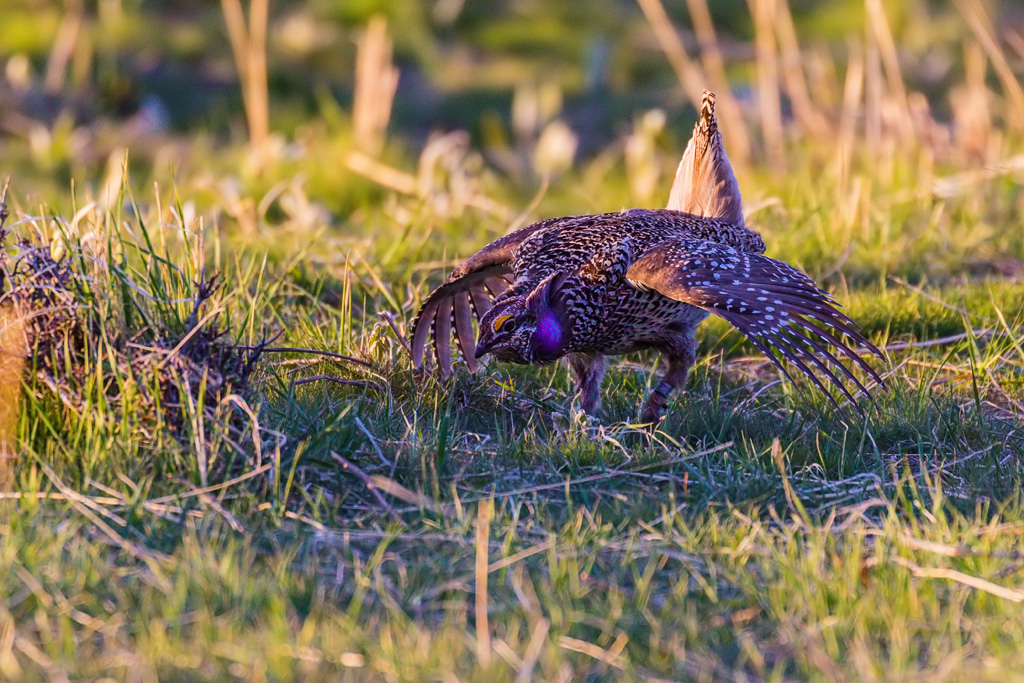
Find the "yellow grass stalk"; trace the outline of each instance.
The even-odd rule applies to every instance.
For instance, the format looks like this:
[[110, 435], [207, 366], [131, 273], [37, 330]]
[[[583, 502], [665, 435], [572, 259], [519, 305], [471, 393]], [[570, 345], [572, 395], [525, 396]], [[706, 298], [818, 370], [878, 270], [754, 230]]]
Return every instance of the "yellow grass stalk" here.
[[963, 158], [978, 161], [987, 161], [990, 156], [990, 142], [995, 131], [993, 127], [989, 101], [991, 97], [986, 81], [987, 61], [982, 47], [976, 42], [964, 46], [965, 84], [952, 90], [950, 98], [952, 104], [956, 147]]
[[857, 121], [863, 99], [865, 75], [865, 64], [863, 51], [858, 42], [850, 41], [848, 62], [844, 86], [842, 108], [840, 116], [837, 151], [839, 181], [836, 186], [840, 189], [845, 188], [850, 174], [850, 168], [853, 151], [856, 140]]
[[7, 301], [0, 304], [0, 490], [9, 490], [13, 477], [13, 466], [18, 456], [17, 443], [17, 431], [20, 412], [21, 386], [28, 348], [24, 319], [14, 302]]
[[914, 134], [912, 122], [907, 103], [907, 96], [893, 36], [881, 0], [865, 0], [868, 23], [868, 38], [877, 48], [877, 53], [880, 59], [888, 89], [888, 96], [894, 120], [892, 121], [901, 137], [906, 140], [912, 139]]
[[379, 154], [383, 146], [384, 138], [390, 119], [394, 97], [399, 79], [399, 72], [392, 62], [392, 42], [388, 34], [386, 18], [380, 15], [372, 17], [357, 44], [357, 50], [353, 110], [353, 124], [356, 148], [372, 155]]
[[755, 27], [755, 46], [757, 58], [758, 90], [758, 101], [767, 156], [770, 164], [776, 168], [784, 166], [785, 158], [779, 84], [779, 73], [774, 26], [777, 13], [775, 0], [748, 0]]
[[[652, 29], [659, 44], [675, 73], [689, 101], [699, 111], [703, 96], [703, 91], [708, 88], [710, 81], [701, 68], [687, 54], [684, 45], [667, 14], [661, 0], [636, 0]], [[734, 162], [742, 166], [749, 161], [750, 153], [749, 138], [739, 113], [739, 107], [721, 107], [724, 126], [722, 133]]]
[[480, 666], [485, 669], [489, 667], [491, 659], [491, 649], [490, 632], [488, 618], [488, 581], [489, 537], [490, 523], [493, 517], [494, 504], [493, 499], [489, 498], [479, 501], [476, 523], [475, 550], [475, 618], [477, 654]]
[[267, 61], [266, 52], [269, 0], [251, 0], [249, 7], [249, 18], [247, 24], [240, 0], [221, 0], [221, 4], [229, 39], [240, 80], [251, 146], [255, 151], [263, 151], [269, 132], [269, 101], [267, 79]]
[[741, 110], [731, 91], [716, 33], [706, 0], [687, 0], [687, 4], [697, 37], [701, 52], [701, 59], [712, 90], [714, 91], [721, 105], [718, 110], [718, 114], [724, 125], [723, 136], [728, 142], [730, 153], [736, 158], [744, 161], [749, 159], [750, 151], [749, 135], [741, 114]]
[[60, 92], [65, 86], [68, 65], [72, 58], [79, 40], [84, 19], [84, 9], [79, 3], [69, 3], [68, 11], [62, 17], [47, 63], [44, 78], [44, 86], [47, 92], [53, 94]]
[[1024, 90], [1016, 77], [996, 39], [990, 18], [979, 0], [957, 0], [956, 4], [990, 61], [999, 80], [1007, 100], [1006, 122], [1016, 129], [1024, 129]]
[[865, 89], [864, 110], [865, 132], [866, 143], [869, 154], [874, 155], [880, 146], [882, 134], [882, 115], [883, 81], [878, 44], [871, 38], [871, 27], [867, 29], [868, 36], [865, 45]]
[[787, 0], [776, 0], [776, 20], [775, 31], [779, 46], [783, 84], [788, 95], [796, 118], [805, 132], [813, 137], [824, 138], [832, 135], [832, 125], [826, 116], [815, 107], [811, 99], [803, 66], [803, 59], [797, 39], [789, 5]]

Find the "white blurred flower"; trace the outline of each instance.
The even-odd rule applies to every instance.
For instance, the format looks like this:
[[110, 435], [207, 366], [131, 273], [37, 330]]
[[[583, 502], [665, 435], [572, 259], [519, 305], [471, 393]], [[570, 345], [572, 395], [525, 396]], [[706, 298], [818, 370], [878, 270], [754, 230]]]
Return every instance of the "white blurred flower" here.
[[540, 173], [559, 173], [567, 170], [572, 166], [578, 144], [578, 138], [562, 120], [555, 120], [546, 126], [541, 134], [534, 151], [533, 158], [534, 168]]
[[98, 196], [98, 203], [103, 210], [109, 212], [116, 208], [120, 197], [125, 178], [125, 166], [127, 162], [127, 149], [115, 149], [108, 158], [105, 177]]
[[67, 238], [59, 225], [55, 221], [51, 221], [51, 229], [50, 252], [53, 261], [59, 263], [67, 253]]
[[26, 54], [21, 53], [10, 56], [5, 66], [5, 75], [6, 79], [11, 86], [17, 90], [24, 90], [31, 84], [32, 76], [31, 62]]
[[624, 153], [628, 179], [632, 196], [640, 203], [645, 203], [651, 200], [658, 188], [661, 174], [661, 167], [657, 155], [657, 137], [663, 132], [666, 122], [665, 112], [660, 109], [652, 109], [645, 113], [634, 125], [634, 129], [627, 137]]

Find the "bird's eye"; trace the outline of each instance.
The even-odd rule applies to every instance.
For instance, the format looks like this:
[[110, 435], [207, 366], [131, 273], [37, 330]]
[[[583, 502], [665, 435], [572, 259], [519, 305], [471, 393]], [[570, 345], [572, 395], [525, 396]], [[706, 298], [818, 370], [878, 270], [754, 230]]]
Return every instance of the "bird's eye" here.
[[[506, 314], [497, 317], [493, 322], [492, 329], [495, 333], [502, 331], [513, 317], [511, 314]], [[514, 324], [509, 325], [509, 329], [514, 329]]]

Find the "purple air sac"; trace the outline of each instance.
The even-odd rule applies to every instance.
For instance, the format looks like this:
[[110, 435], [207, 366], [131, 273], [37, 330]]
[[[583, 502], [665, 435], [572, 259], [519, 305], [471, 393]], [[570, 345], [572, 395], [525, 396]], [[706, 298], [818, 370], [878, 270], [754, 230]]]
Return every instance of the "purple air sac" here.
[[554, 313], [549, 309], [539, 320], [533, 338], [533, 343], [537, 358], [555, 358], [562, 352], [563, 331]]

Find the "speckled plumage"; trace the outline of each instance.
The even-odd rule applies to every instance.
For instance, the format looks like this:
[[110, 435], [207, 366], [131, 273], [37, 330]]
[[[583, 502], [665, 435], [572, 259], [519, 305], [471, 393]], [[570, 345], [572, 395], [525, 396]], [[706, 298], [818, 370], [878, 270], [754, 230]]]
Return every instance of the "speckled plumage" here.
[[[584, 409], [593, 413], [600, 405], [599, 388], [607, 357], [647, 348], [663, 351], [669, 370], [646, 404], [642, 421], [657, 422], [670, 392], [682, 384], [696, 356], [695, 327], [713, 312], [737, 327], [789, 376], [775, 352], [786, 358], [831, 399], [831, 395], [812, 367], [856, 406], [857, 402], [841, 380], [848, 379], [867, 396], [868, 391], [835, 354], [840, 354], [881, 383], [873, 369], [842, 340], [844, 336], [878, 353], [850, 320], [836, 309], [835, 302], [807, 277], [787, 264], [762, 256], [766, 246], [758, 234], [744, 227], [738, 189], [714, 120], [714, 98], [709, 93], [677, 174], [669, 209], [631, 209], [623, 212], [547, 219], [492, 242], [462, 264], [425, 302], [411, 328], [414, 366], [420, 367], [431, 336], [439, 369], [445, 376], [451, 372], [451, 340], [453, 334], [471, 370], [478, 368], [477, 358], [490, 352], [499, 360], [522, 363], [548, 363], [568, 355]], [[482, 330], [478, 344], [472, 330], [475, 317]]]

